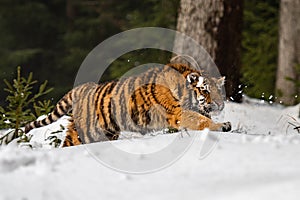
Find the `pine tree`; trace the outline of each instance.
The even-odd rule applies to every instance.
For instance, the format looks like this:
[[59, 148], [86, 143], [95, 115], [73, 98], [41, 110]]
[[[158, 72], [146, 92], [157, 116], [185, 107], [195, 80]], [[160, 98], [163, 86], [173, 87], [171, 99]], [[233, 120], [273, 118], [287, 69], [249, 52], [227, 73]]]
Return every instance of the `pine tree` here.
[[[22, 68], [18, 67], [17, 72], [17, 76], [11, 83], [5, 79], [4, 81], [7, 87], [8, 88], [3, 89], [9, 94], [6, 98], [8, 105], [4, 108], [0, 106], [0, 117], [1, 115], [0, 126], [2, 128], [11, 128], [13, 133], [12, 137], [10, 137], [10, 140], [23, 136], [24, 134], [23, 130], [20, 128], [27, 123], [34, 120], [38, 117], [37, 114], [45, 114], [49, 112], [53, 107], [51, 105], [49, 100], [39, 101], [37, 100], [41, 97], [52, 91], [52, 88], [47, 89], [47, 81], [40, 85], [37, 93], [33, 94], [33, 86], [38, 82], [35, 80], [33, 80], [33, 75], [31, 72], [27, 78], [21, 77], [21, 69]], [[2, 144], [2, 140], [6, 136], [0, 138]], [[34, 108], [35, 112], [32, 112]]]
[[278, 57], [278, 26], [279, 0], [267, 0], [263, 1], [259, 0], [252, 0], [250, 1], [245, 1], [244, 7], [242, 49], [242, 81], [246, 88], [244, 89], [246, 94], [252, 97], [265, 99], [268, 100], [275, 100], [269, 97], [274, 97], [277, 61]]

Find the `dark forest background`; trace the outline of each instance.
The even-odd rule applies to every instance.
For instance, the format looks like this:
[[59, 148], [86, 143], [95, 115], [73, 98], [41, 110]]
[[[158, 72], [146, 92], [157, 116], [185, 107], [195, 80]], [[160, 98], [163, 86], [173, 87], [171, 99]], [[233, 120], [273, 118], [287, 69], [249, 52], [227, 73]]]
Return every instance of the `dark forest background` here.
[[[179, 0], [112, 0], [108, 1], [98, 0], [89, 1], [79, 0], [0, 0], [0, 101], [1, 105], [5, 104], [5, 93], [2, 89], [6, 86], [1, 80], [5, 78], [9, 80], [15, 77], [17, 66], [21, 66], [23, 75], [26, 76], [30, 71], [34, 72], [34, 76], [41, 84], [45, 80], [49, 80], [49, 86], [55, 89], [46, 98], [52, 98], [54, 104], [66, 92], [72, 88], [77, 71], [87, 54], [102, 41], [115, 34], [133, 28], [151, 26], [163, 27], [176, 30], [176, 23], [179, 6]], [[244, 0], [242, 43], [242, 73], [241, 82], [246, 86], [245, 93], [251, 97], [262, 98], [264, 92], [265, 99], [274, 93], [278, 52], [278, 24], [279, 0]], [[107, 80], [116, 78], [135, 65], [150, 62], [166, 63], [172, 54], [155, 50], [145, 51], [141, 50], [123, 56], [115, 62], [102, 79]]]

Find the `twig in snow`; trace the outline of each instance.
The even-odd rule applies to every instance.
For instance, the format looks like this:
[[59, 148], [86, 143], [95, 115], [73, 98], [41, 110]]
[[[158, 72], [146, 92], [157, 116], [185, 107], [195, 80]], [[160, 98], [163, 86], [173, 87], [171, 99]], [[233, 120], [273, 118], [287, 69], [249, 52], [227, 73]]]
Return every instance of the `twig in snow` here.
[[243, 125], [240, 123], [238, 123], [237, 128], [231, 131], [232, 133], [247, 134], [248, 132], [247, 133], [247, 128]]
[[294, 122], [290, 122], [289, 120], [288, 124], [289, 124], [287, 128], [288, 130], [289, 126], [293, 126], [293, 130], [296, 130], [298, 134], [299, 132], [300, 134], [300, 122], [299, 122], [293, 117], [289, 115], [286, 116], [290, 117], [293, 121]]
[[290, 122], [287, 122], [291, 125], [295, 127], [293, 129], [297, 131], [299, 134], [300, 132], [300, 126], [298, 126]]

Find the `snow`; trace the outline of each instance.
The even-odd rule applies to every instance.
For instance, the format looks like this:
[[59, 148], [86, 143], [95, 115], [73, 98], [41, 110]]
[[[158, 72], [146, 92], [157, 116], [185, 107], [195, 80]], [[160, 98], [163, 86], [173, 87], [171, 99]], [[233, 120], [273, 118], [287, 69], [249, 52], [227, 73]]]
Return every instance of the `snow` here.
[[[134, 199], [138, 198], [147, 199], [270, 199], [298, 199], [300, 194], [298, 187], [300, 183], [300, 159], [298, 159], [300, 152], [300, 136], [288, 122], [299, 123], [300, 119], [298, 118], [299, 106], [285, 107], [276, 105], [272, 106], [258, 101], [250, 100], [242, 104], [226, 103], [224, 114], [224, 121], [232, 121], [233, 131], [228, 133], [202, 131], [193, 131], [170, 134], [153, 133], [145, 137], [132, 133], [124, 133], [122, 138], [118, 141], [97, 143], [67, 148], [54, 148], [42, 141], [50, 131], [60, 130], [60, 124], [67, 124], [67, 116], [53, 125], [33, 131], [34, 148], [19, 148], [14, 144], [0, 148], [0, 200], [21, 199]], [[156, 167], [155, 162], [148, 166], [147, 157], [162, 149], [168, 149], [172, 144], [176, 144], [177, 148], [182, 150], [182, 154], [178, 153], [175, 147], [165, 154], [160, 151], [161, 159], [157, 158], [156, 163], [162, 163], [170, 157], [174, 156], [170, 163], [148, 173], [130, 173], [119, 172], [123, 169], [113, 169], [98, 159], [105, 155], [109, 155], [112, 146], [116, 149], [127, 153], [114, 157], [114, 152], [111, 152], [111, 164], [117, 166], [132, 167], [132, 171]], [[132, 154], [136, 160], [132, 159]]]

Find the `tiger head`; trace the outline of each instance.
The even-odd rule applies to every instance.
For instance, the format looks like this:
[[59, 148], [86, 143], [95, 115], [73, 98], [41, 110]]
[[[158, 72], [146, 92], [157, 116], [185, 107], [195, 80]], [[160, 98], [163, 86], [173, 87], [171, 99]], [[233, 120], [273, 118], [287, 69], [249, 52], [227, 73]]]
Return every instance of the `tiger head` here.
[[[225, 96], [222, 95], [225, 94], [224, 87], [225, 77], [217, 78], [216, 78], [209, 76], [204, 75], [206, 76], [201, 75], [203, 73], [197, 74], [198, 73], [193, 74], [193, 72], [192, 72], [189, 77], [188, 81], [192, 84], [197, 97], [200, 108], [200, 112], [204, 111], [208, 113], [214, 112], [218, 113], [224, 109], [224, 104]], [[178, 55], [170, 59], [171, 64], [172, 63], [181, 63], [181, 65], [189, 66], [187, 67], [190, 69], [195, 69], [197, 72], [200, 68], [197, 62], [193, 57], [186, 55]], [[200, 78], [198, 77], [202, 76], [203, 78], [198, 79]]]
[[208, 82], [210, 89], [210, 96], [212, 100], [211, 104], [210, 105], [210, 111], [215, 112], [219, 112], [223, 110], [225, 105], [224, 102], [225, 98], [225, 92], [224, 90], [222, 91], [225, 81], [225, 77], [224, 76], [219, 78], [211, 77], [208, 78]]
[[210, 114], [208, 113], [214, 112], [218, 112], [224, 109], [224, 99], [222, 95], [222, 86], [224, 85], [225, 77], [222, 77], [218, 79], [216, 78], [210, 77], [206, 77], [196, 72], [191, 72], [187, 77], [187, 81], [191, 84], [195, 94], [198, 104], [198, 108], [201, 113], [206, 114], [210, 116]]
[[206, 109], [210, 108], [210, 103], [211, 105], [212, 101], [210, 93], [210, 88], [208, 83], [208, 79], [197, 72], [193, 72], [187, 75], [187, 79], [188, 83], [192, 86], [198, 105], [197, 105], [200, 111], [209, 111]]

